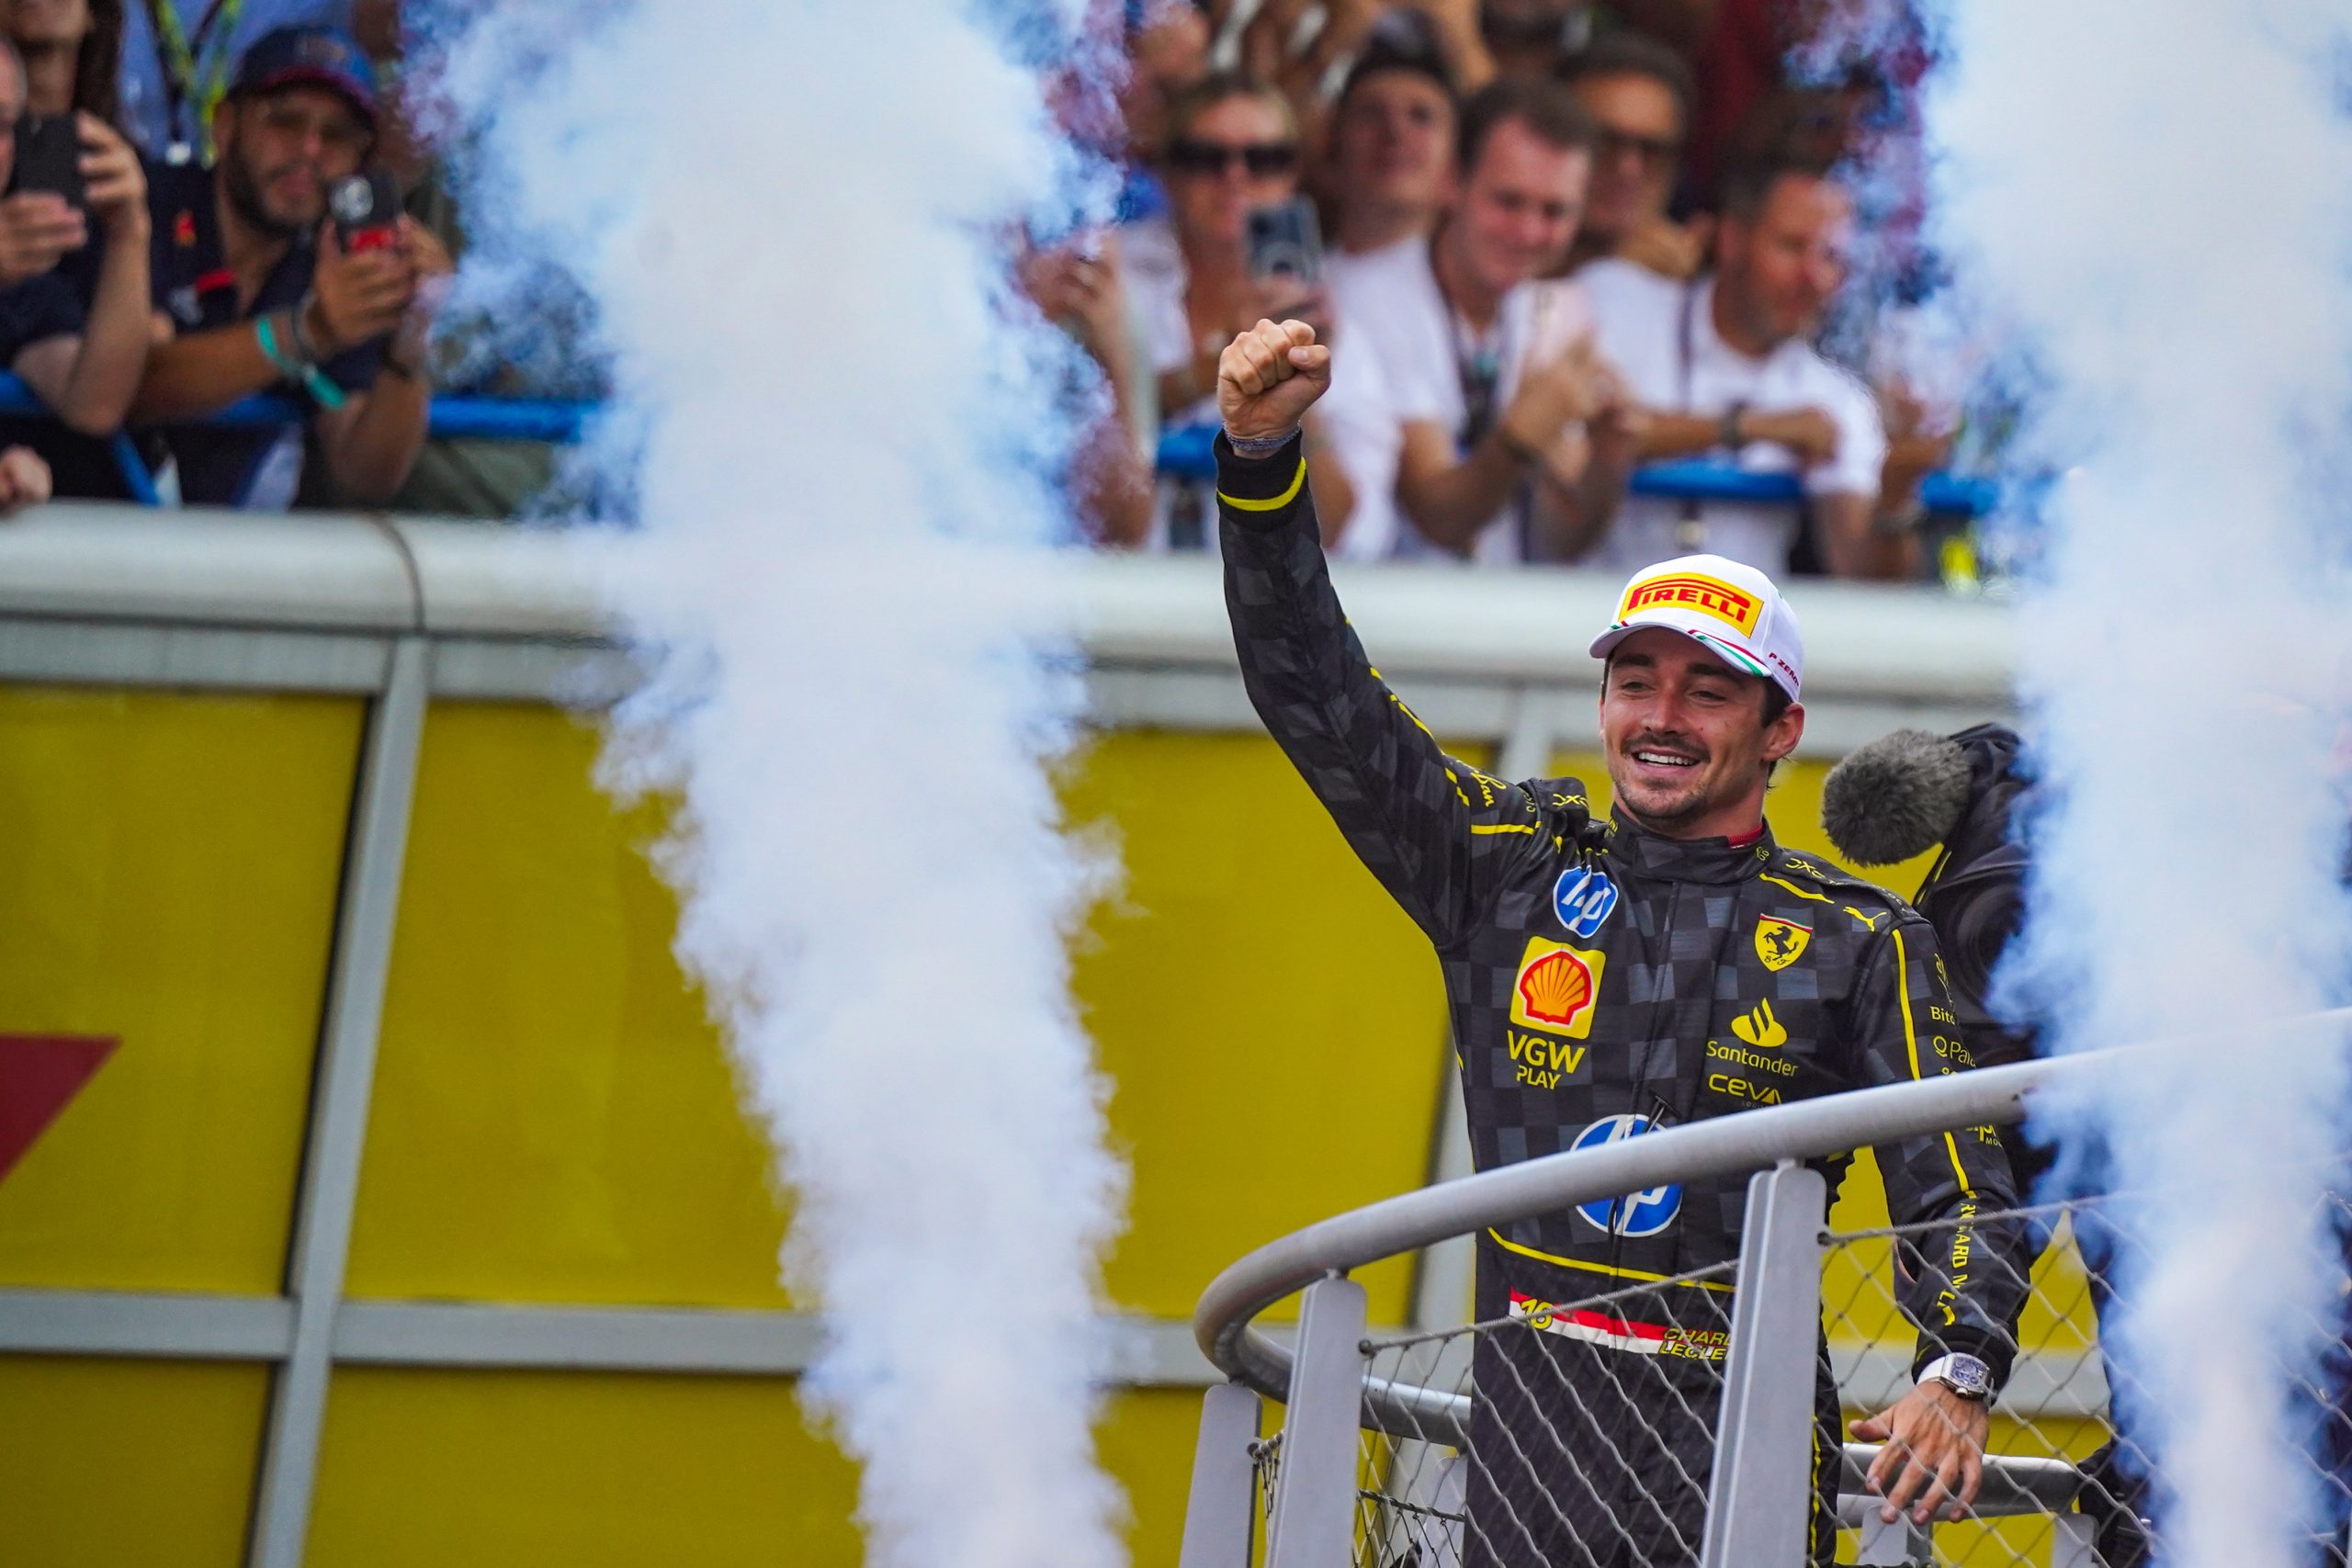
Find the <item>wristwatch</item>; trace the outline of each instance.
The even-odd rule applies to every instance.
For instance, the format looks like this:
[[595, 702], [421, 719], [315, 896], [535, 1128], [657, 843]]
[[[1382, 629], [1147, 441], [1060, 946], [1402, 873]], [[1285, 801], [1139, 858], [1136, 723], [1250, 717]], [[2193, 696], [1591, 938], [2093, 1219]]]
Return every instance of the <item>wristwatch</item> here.
[[1744, 400], [1735, 400], [1725, 408], [1720, 419], [1717, 433], [1719, 445], [1737, 452], [1745, 444], [1740, 428], [1750, 405]]
[[1917, 1382], [1923, 1384], [1929, 1381], [1939, 1382], [1963, 1399], [1980, 1402], [1988, 1402], [1994, 1390], [1992, 1372], [1987, 1363], [1975, 1357], [1962, 1353], [1947, 1353], [1928, 1362], [1918, 1373]]

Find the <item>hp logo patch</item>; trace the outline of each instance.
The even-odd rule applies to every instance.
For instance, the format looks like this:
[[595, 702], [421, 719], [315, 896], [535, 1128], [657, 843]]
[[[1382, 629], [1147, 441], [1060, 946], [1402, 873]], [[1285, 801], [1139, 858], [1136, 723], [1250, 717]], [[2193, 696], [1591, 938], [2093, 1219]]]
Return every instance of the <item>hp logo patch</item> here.
[[1555, 882], [1554, 892], [1555, 912], [1560, 922], [1575, 936], [1587, 940], [1593, 938], [1618, 902], [1618, 893], [1606, 873], [1589, 867], [1575, 867], [1563, 872]]
[[[1670, 1184], [1613, 1199], [1599, 1200], [1577, 1206], [1577, 1213], [1601, 1231], [1634, 1239], [1656, 1235], [1671, 1224], [1679, 1213], [1682, 1192], [1679, 1184]], [[1649, 1117], [1625, 1112], [1588, 1125], [1573, 1141], [1575, 1150], [1594, 1149], [1640, 1135], [1652, 1128]]]

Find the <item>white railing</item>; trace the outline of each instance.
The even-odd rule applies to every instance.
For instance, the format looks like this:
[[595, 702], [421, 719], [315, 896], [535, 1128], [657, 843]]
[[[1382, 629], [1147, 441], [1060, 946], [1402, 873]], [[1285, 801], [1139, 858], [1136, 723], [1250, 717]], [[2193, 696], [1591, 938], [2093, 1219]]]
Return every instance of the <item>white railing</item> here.
[[[1824, 1244], [1825, 1183], [1804, 1162], [1913, 1136], [2025, 1120], [2028, 1097], [2057, 1081], [2078, 1084], [2154, 1053], [2195, 1049], [2191, 1042], [2166, 1042], [1964, 1073], [1724, 1116], [1582, 1151], [1569, 1151], [1447, 1181], [1325, 1220], [1261, 1247], [1226, 1269], [1201, 1296], [1193, 1325], [1204, 1353], [1232, 1381], [1205, 1400], [1182, 1568], [1248, 1568], [1261, 1484], [1272, 1492], [1267, 1568], [1335, 1568], [1370, 1549], [1359, 1502], [1385, 1500], [1455, 1529], [1453, 1555], [1420, 1541], [1423, 1568], [1460, 1561], [1461, 1515], [1431, 1506], [1431, 1485], [1401, 1501], [1363, 1493], [1361, 1428], [1395, 1440], [1389, 1455], [1431, 1448], [1469, 1454], [1473, 1401], [1465, 1356], [1453, 1357], [1451, 1382], [1400, 1376], [1365, 1333], [1365, 1295], [1348, 1272], [1443, 1240], [1632, 1191], [1752, 1173], [1707, 1497], [1702, 1568], [1804, 1559]], [[1974, 1518], [2038, 1514], [2052, 1519], [2052, 1568], [2097, 1568], [2093, 1520], [2074, 1508], [2084, 1480], [2064, 1460], [1991, 1456]], [[1848, 1444], [1840, 1520], [1862, 1531], [1861, 1563], [1926, 1562], [1928, 1536], [1903, 1522], [1882, 1527], [1859, 1479], [1875, 1450]], [[1278, 1468], [1254, 1467], [1261, 1394], [1284, 1403]], [[1285, 1345], [1254, 1325], [1267, 1307], [1303, 1291], [1303, 1312], [1294, 1343]], [[2317, 1038], [2352, 1020], [2346, 1009], [2301, 1021]]]

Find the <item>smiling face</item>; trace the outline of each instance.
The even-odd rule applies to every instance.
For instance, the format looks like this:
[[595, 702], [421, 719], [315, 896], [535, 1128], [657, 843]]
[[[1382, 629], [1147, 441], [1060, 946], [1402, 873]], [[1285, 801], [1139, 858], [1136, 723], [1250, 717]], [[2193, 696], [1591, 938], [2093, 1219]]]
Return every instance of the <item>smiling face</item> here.
[[1188, 252], [1238, 249], [1244, 242], [1248, 215], [1253, 209], [1275, 205], [1296, 194], [1298, 175], [1298, 143], [1289, 115], [1277, 99], [1255, 93], [1229, 95], [1201, 108], [1183, 123], [1172, 126], [1166, 153], [1167, 186], [1174, 225]]
[[1451, 273], [1495, 298], [1540, 275], [1566, 254], [1580, 220], [1592, 163], [1587, 149], [1555, 146], [1521, 120], [1507, 120], [1494, 128], [1460, 183], [1457, 201], [1439, 242], [1450, 253]]
[[1639, 629], [1616, 646], [1608, 660], [1600, 706], [1600, 737], [1616, 804], [1631, 821], [1674, 840], [1740, 836], [1758, 827], [1770, 766], [1792, 751], [1803, 731], [1804, 709], [1792, 702], [1768, 724], [1766, 680], [1733, 670], [1692, 638], [1663, 626]]
[[1598, 137], [1584, 227], [1592, 233], [1612, 242], [1665, 213], [1677, 173], [1685, 134], [1680, 101], [1669, 86], [1654, 77], [1631, 72], [1579, 78], [1571, 89], [1595, 122]]
[[1845, 254], [1851, 231], [1851, 206], [1838, 186], [1818, 177], [1792, 173], [1776, 179], [1755, 212], [1744, 215], [1726, 212], [1720, 224], [1718, 284], [1724, 306], [1751, 344], [1765, 348], [1812, 333], [1845, 277]]
[[1335, 111], [1332, 128], [1335, 184], [1345, 198], [1388, 209], [1419, 208], [1433, 213], [1447, 196], [1453, 161], [1455, 111], [1452, 98], [1435, 80], [1414, 69], [1381, 70], [1354, 82]]

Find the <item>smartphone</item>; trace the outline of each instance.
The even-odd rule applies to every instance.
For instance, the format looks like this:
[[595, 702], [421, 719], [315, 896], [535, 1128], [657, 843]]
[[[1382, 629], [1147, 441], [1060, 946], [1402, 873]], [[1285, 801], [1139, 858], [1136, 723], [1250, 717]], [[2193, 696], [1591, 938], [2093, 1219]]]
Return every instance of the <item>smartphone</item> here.
[[401, 209], [398, 191], [390, 176], [379, 171], [351, 175], [336, 182], [330, 191], [329, 205], [344, 251], [353, 254], [390, 248], [397, 243]]
[[1272, 206], [1252, 209], [1247, 216], [1246, 244], [1249, 271], [1252, 278], [1283, 277], [1308, 290], [1319, 286], [1323, 278], [1324, 251], [1315, 208], [1306, 197], [1300, 197]]
[[54, 192], [77, 209], [87, 209], [86, 192], [79, 164], [83, 151], [74, 116], [25, 117], [16, 131], [12, 192]]

